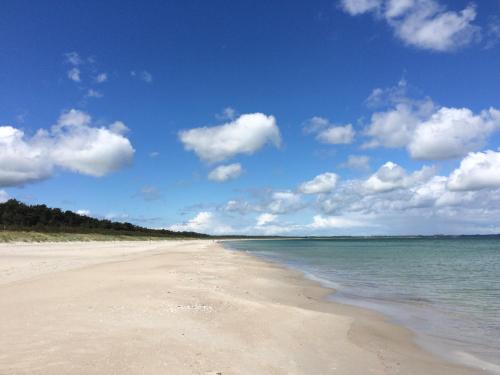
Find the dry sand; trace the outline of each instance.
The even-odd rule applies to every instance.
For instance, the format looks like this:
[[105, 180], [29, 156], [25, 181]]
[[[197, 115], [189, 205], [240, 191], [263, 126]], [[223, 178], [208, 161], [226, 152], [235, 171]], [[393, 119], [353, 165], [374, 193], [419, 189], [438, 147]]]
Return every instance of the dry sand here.
[[46, 244], [0, 244], [0, 374], [298, 374], [471, 374], [475, 371], [447, 363], [425, 352], [415, 345], [408, 330], [389, 323], [375, 313], [327, 301], [323, 298], [331, 291], [303, 278], [300, 274], [243, 254], [226, 250], [212, 241], [167, 241], [161, 242], [72, 243]]

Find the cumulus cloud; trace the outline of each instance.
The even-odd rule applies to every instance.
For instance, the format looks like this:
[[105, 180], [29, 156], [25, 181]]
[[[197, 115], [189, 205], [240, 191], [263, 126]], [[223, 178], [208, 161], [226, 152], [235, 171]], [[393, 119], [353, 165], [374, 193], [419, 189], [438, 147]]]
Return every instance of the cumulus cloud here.
[[330, 194], [322, 196], [315, 202], [319, 210], [325, 214], [350, 218], [370, 218], [370, 222], [375, 222], [386, 227], [378, 230], [388, 233], [436, 233], [490, 233], [495, 229], [489, 224], [496, 222], [497, 228], [500, 222], [495, 220], [500, 211], [497, 201], [500, 197], [500, 183], [498, 179], [498, 154], [492, 150], [484, 153], [475, 153], [465, 158], [460, 167], [448, 177], [437, 175], [434, 168], [426, 167], [410, 173], [394, 163], [387, 162], [372, 176], [366, 180], [346, 180]]
[[257, 217], [256, 224], [258, 226], [263, 226], [268, 224], [276, 220], [277, 216], [277, 215], [269, 213], [263, 213]]
[[375, 193], [382, 192], [390, 191], [398, 188], [402, 188], [405, 184], [406, 172], [403, 168], [396, 164], [392, 162], [387, 162], [374, 174], [365, 181], [364, 186], [367, 190]]
[[91, 216], [91, 211], [86, 209], [80, 209], [75, 212], [78, 214], [84, 216]]
[[381, 193], [412, 186], [416, 183], [427, 180], [435, 174], [434, 168], [430, 167], [424, 167], [420, 170], [414, 172], [410, 174], [407, 174], [406, 170], [400, 166], [394, 163], [389, 161], [379, 168], [377, 172], [372, 175], [362, 184], [368, 193]]
[[[441, 160], [461, 157], [472, 151], [476, 151], [482, 148], [492, 134], [500, 128], [500, 111], [494, 108], [483, 110], [477, 115], [467, 108], [439, 107], [429, 98], [422, 100], [414, 100], [406, 97], [399, 91], [397, 95], [388, 97], [384, 95], [384, 90], [379, 89], [369, 97], [384, 97], [393, 107], [387, 110], [373, 113], [369, 124], [364, 131], [364, 135], [372, 138], [362, 146], [366, 148], [378, 147], [399, 148], [406, 147], [412, 158], [422, 160]], [[394, 92], [389, 88], [389, 92]]]
[[300, 194], [290, 191], [278, 191], [272, 193], [270, 201], [265, 208], [275, 214], [281, 214], [293, 212], [297, 211], [305, 207], [304, 202], [302, 202]]
[[62, 114], [57, 124], [53, 126], [48, 140], [52, 145], [50, 152], [55, 164], [67, 169], [84, 174], [99, 177], [122, 168], [130, 163], [135, 152], [129, 140], [112, 129], [104, 127], [92, 127], [90, 115], [74, 109]]
[[123, 122], [119, 121], [116, 121], [114, 122], [108, 126], [109, 129], [112, 133], [120, 135], [123, 135], [129, 132], [130, 130]]
[[477, 150], [485, 144], [487, 139], [494, 131], [500, 127], [500, 111], [493, 109], [482, 111], [479, 115], [475, 115], [472, 111], [466, 108], [449, 108], [443, 107], [431, 116], [428, 120], [421, 123], [416, 128], [408, 147], [411, 156], [416, 159], [446, 159], [459, 157], [471, 151]]
[[101, 73], [96, 76], [96, 82], [98, 83], [102, 83], [107, 81], [108, 79], [108, 77], [106, 73]]
[[417, 127], [435, 111], [435, 106], [433, 102], [429, 100], [418, 102], [408, 102], [406, 99], [405, 102], [397, 103], [395, 107], [386, 111], [372, 113], [370, 125], [365, 129], [365, 135], [372, 137], [372, 140], [364, 145], [364, 148], [368, 148], [381, 146], [391, 148], [405, 147], [410, 142]]
[[354, 16], [366, 13], [372, 13], [379, 19], [385, 20], [392, 28], [396, 37], [402, 40], [405, 44], [419, 48], [442, 52], [451, 51], [470, 44], [480, 39], [481, 28], [473, 23], [476, 17], [476, 10], [474, 5], [470, 5], [459, 11], [448, 10], [436, 0], [341, 0], [341, 4], [344, 11]]
[[131, 162], [134, 152], [129, 140], [109, 127], [94, 127], [91, 122], [91, 118], [87, 113], [73, 109], [62, 114], [57, 123], [48, 130], [40, 129], [31, 137], [26, 137], [22, 130], [9, 126], [0, 126], [0, 186], [14, 186], [44, 179], [50, 177], [53, 173], [55, 168], [59, 167], [83, 174], [99, 177], [121, 168]]
[[219, 222], [212, 212], [205, 211], [200, 212], [193, 218], [184, 223], [171, 225], [168, 229], [175, 231], [192, 231], [201, 233], [216, 234], [228, 234], [233, 233], [233, 229], [229, 226]]
[[254, 191], [252, 199], [247, 200], [243, 199], [231, 199], [219, 207], [221, 211], [229, 213], [238, 213], [242, 215], [246, 215], [252, 213], [267, 213], [275, 215], [292, 213], [300, 210], [307, 206], [307, 202], [304, 201], [301, 194], [292, 190], [276, 191], [270, 189], [266, 189], [261, 191]]
[[[419, 233], [423, 234], [444, 233], [495, 233], [500, 227], [500, 195], [499, 166], [500, 151], [487, 151], [468, 155], [462, 162], [459, 167], [448, 176], [438, 175], [435, 168], [426, 166], [414, 171], [407, 171], [403, 167], [392, 162], [385, 163], [372, 175], [367, 178], [338, 181], [336, 187], [330, 192], [313, 197], [290, 191], [266, 191], [259, 194], [261, 201], [254, 203], [244, 200], [230, 200], [220, 211], [229, 214], [237, 212], [244, 216], [258, 213], [255, 225], [234, 229], [239, 233], [288, 234], [330, 234], [336, 229], [338, 234], [400, 234]], [[303, 209], [315, 212], [311, 223], [302, 224], [290, 222], [285, 223], [277, 221], [277, 215], [287, 215]]]
[[331, 192], [335, 187], [339, 178], [335, 173], [327, 172], [317, 176], [313, 179], [309, 181], [302, 183], [299, 188], [299, 191], [305, 194], [321, 194]]
[[365, 227], [368, 225], [365, 223], [347, 218], [341, 217], [330, 216], [326, 217], [320, 215], [316, 215], [313, 218], [313, 222], [309, 226], [310, 228], [315, 229], [327, 229], [342, 228]]
[[217, 126], [196, 128], [179, 132], [179, 138], [184, 145], [184, 148], [189, 151], [193, 151], [202, 160], [209, 163], [213, 163], [226, 160], [238, 154], [252, 154], [268, 143], [273, 144], [278, 147], [281, 141], [279, 129], [273, 116], [267, 116], [261, 113], [243, 114], [233, 121]]
[[420, 48], [438, 51], [451, 51], [471, 43], [479, 38], [480, 28], [472, 24], [476, 17], [476, 11], [474, 6], [470, 5], [458, 12], [452, 11], [442, 11], [440, 6], [436, 3], [430, 0], [423, 0], [415, 2], [417, 4], [414, 8], [408, 7], [409, 13], [402, 19], [397, 19], [391, 18], [391, 23], [395, 30], [397, 36], [407, 44], [415, 46]]
[[451, 173], [447, 185], [450, 190], [455, 191], [476, 190], [488, 188], [500, 188], [500, 152], [488, 150], [484, 152], [470, 153], [461, 161], [460, 166]]
[[332, 124], [329, 120], [321, 117], [313, 117], [307, 121], [304, 129], [307, 133], [311, 133], [316, 134], [316, 139], [322, 143], [335, 144], [349, 144], [353, 142], [355, 136], [355, 132], [351, 124], [341, 126]]
[[50, 150], [46, 145], [44, 133], [39, 131], [33, 138], [25, 139], [24, 132], [11, 126], [0, 126], [0, 187], [21, 185], [31, 182], [45, 179], [52, 175], [53, 169], [53, 163], [50, 156]]
[[355, 135], [355, 132], [351, 124], [343, 126], [337, 126], [331, 127], [323, 131], [318, 134], [317, 139], [324, 143], [335, 144], [348, 144], [352, 143]]
[[212, 181], [219, 182], [224, 182], [231, 179], [234, 179], [240, 176], [243, 170], [240, 163], [234, 163], [232, 164], [219, 166], [212, 170], [208, 175], [208, 179]]
[[340, 166], [344, 168], [359, 170], [369, 170], [370, 168], [370, 159], [368, 156], [364, 155], [349, 155], [347, 161], [341, 164]]
[[79, 82], [81, 81], [81, 77], [80, 75], [81, 73], [79, 68], [74, 67], [67, 72], [67, 75], [69, 79], [75, 82]]

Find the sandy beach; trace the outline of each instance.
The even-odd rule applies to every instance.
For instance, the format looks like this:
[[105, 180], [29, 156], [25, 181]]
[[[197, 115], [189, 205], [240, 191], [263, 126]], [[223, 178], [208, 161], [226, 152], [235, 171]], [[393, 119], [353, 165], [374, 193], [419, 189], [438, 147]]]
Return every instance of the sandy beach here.
[[241, 253], [227, 250], [214, 241], [189, 241], [60, 243], [42, 244], [0, 244], [0, 374], [354, 374], [472, 374], [480, 372], [448, 363], [419, 348], [408, 330], [390, 323], [378, 314], [324, 300], [332, 291], [304, 278], [301, 274]]

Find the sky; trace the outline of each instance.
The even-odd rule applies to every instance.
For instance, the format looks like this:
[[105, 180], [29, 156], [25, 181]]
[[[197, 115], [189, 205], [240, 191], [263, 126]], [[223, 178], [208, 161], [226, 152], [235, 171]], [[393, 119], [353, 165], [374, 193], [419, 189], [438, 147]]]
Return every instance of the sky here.
[[383, 235], [500, 233], [500, 0], [453, 0], [207, 1], [21, 1], [1, 2], [0, 8], [0, 201], [14, 198], [29, 204], [44, 204], [95, 217], [128, 222], [149, 227], [219, 234], [309, 235]]

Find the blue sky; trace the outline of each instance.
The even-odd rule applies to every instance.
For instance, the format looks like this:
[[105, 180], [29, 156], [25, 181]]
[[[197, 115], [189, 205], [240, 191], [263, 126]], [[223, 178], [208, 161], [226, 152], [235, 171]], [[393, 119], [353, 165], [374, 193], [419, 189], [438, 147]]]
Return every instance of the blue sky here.
[[500, 232], [500, 1], [390, 0], [343, 0], [299, 2], [257, 1], [149, 1], [145, 4], [129, 1], [72, 1], [3, 2], [0, 8], [0, 200], [12, 197], [31, 204], [40, 203], [148, 226], [216, 233], [288, 234], [408, 234]]

